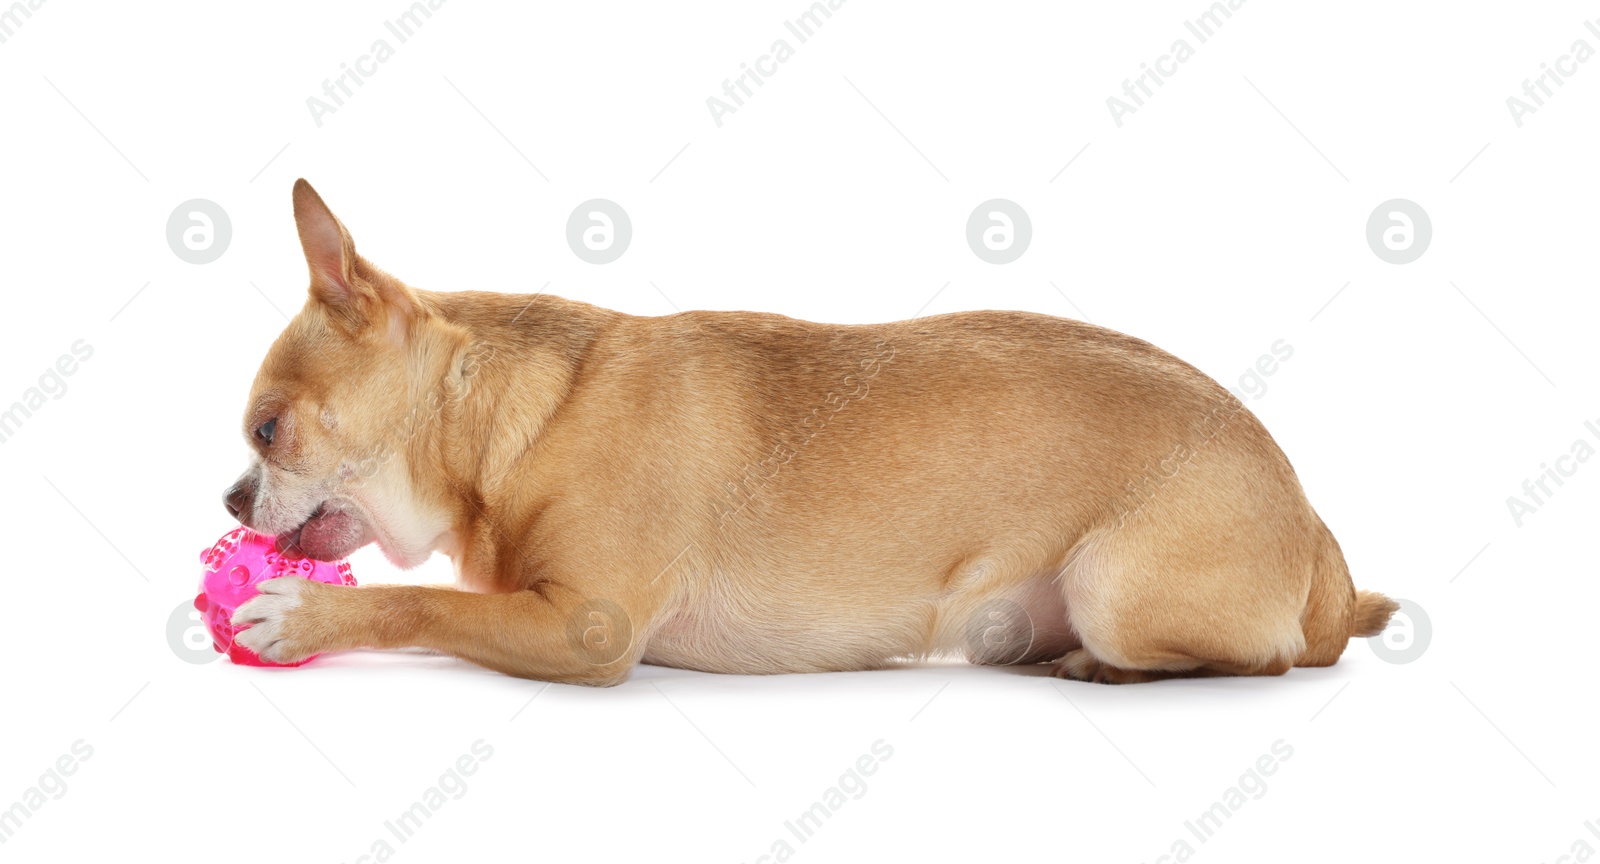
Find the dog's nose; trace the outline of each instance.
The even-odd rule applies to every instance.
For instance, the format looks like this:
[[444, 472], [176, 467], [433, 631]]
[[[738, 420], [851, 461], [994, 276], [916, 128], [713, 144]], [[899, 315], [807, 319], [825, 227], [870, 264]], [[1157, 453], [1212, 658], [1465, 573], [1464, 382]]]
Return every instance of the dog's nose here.
[[226, 491], [224, 497], [224, 504], [226, 509], [231, 516], [242, 521], [242, 514], [249, 505], [252, 492], [248, 485], [240, 481]]

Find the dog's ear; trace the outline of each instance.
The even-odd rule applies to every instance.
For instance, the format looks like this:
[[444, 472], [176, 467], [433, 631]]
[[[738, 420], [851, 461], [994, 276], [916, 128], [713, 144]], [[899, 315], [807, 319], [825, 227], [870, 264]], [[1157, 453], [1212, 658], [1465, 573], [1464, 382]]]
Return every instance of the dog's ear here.
[[299, 235], [310, 271], [312, 295], [325, 302], [339, 303], [354, 291], [355, 276], [354, 272], [355, 250], [352, 238], [310, 184], [303, 179], [298, 179], [293, 188], [294, 214]]
[[406, 287], [360, 258], [349, 233], [308, 182], [299, 178], [293, 188], [294, 211], [297, 228], [310, 273], [310, 295], [339, 321], [353, 331], [375, 324], [385, 324], [393, 331], [415, 312], [414, 298]]

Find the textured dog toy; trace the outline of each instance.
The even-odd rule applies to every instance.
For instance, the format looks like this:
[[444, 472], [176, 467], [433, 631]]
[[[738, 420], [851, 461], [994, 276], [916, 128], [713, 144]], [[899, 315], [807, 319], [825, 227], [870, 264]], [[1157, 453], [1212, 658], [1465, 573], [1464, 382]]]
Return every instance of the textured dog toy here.
[[215, 651], [226, 654], [234, 664], [261, 666], [299, 666], [318, 655], [290, 664], [279, 664], [263, 660], [254, 652], [234, 642], [237, 633], [249, 626], [237, 627], [230, 621], [239, 606], [259, 593], [258, 585], [265, 580], [288, 576], [297, 576], [335, 585], [355, 586], [356, 582], [347, 561], [328, 562], [284, 556], [274, 550], [274, 537], [259, 534], [242, 527], [229, 532], [200, 555], [204, 567], [198, 595], [194, 602], [212, 637]]

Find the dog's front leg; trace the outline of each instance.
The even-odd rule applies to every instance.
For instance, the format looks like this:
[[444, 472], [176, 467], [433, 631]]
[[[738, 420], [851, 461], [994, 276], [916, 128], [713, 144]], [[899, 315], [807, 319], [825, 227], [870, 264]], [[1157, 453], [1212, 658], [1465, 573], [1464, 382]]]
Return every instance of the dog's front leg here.
[[510, 675], [559, 682], [607, 686], [623, 682], [643, 651], [636, 637], [649, 610], [627, 608], [607, 600], [581, 597], [570, 591], [522, 591], [500, 594], [481, 594], [442, 587], [383, 585], [355, 587], [334, 586], [294, 576], [263, 581], [260, 595], [241, 605], [232, 619], [236, 625], [251, 624], [236, 637], [238, 642], [271, 662], [292, 663], [318, 653], [367, 647], [385, 649], [420, 647], [443, 652]]

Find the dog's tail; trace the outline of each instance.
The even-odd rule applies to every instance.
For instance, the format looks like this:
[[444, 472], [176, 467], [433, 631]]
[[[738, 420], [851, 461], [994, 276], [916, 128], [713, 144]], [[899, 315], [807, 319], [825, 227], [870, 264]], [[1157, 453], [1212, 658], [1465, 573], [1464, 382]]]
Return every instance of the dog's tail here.
[[1328, 666], [1337, 661], [1351, 638], [1373, 636], [1382, 632], [1400, 604], [1378, 592], [1355, 589], [1338, 543], [1323, 525], [1323, 550], [1314, 565], [1309, 595], [1300, 619], [1306, 646], [1295, 666]]
[[1356, 593], [1356, 599], [1352, 637], [1371, 637], [1383, 632], [1393, 615], [1400, 607], [1398, 602], [1380, 593], [1359, 589]]

